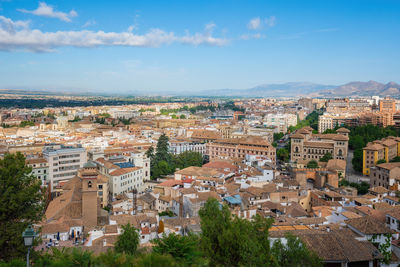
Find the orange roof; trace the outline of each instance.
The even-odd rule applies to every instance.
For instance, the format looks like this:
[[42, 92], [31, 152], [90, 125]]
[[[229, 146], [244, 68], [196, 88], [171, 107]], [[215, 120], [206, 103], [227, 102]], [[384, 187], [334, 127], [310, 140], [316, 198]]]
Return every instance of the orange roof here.
[[168, 180], [163, 182], [158, 185], [158, 186], [171, 187], [175, 186], [176, 185], [182, 185], [183, 183], [183, 181], [179, 180], [170, 179]]
[[130, 168], [122, 168], [115, 170], [110, 173], [110, 175], [114, 176], [118, 176], [126, 174], [137, 170], [142, 169], [138, 167], [132, 167]]

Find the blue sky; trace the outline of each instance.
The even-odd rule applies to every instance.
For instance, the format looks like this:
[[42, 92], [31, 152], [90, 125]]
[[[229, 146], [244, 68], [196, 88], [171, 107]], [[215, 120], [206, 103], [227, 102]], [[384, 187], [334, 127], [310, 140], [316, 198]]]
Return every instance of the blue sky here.
[[376, 0], [330, 0], [308, 1], [297, 0], [253, 1], [93, 1], [54, 1], [0, 0], [0, 88], [41, 89], [133, 93], [137, 91], [155, 92], [180, 91], [196, 91], [226, 88], [248, 88], [262, 84], [304, 81], [327, 84], [341, 84], [357, 80], [363, 81], [372, 80], [383, 82], [394, 81], [399, 82], [400, 64], [400, 1]]

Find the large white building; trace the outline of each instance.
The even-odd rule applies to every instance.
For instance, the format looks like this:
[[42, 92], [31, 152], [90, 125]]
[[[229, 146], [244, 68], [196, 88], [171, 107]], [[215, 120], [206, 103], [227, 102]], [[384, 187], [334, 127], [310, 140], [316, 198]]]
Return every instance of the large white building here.
[[143, 172], [143, 168], [139, 167], [129, 167], [127, 168], [120, 168], [113, 171], [109, 173], [109, 187], [110, 193], [114, 199], [114, 197], [123, 193], [127, 193], [135, 190], [138, 192], [142, 192], [144, 187]]
[[279, 132], [286, 133], [288, 128], [288, 127], [297, 125], [297, 116], [296, 114], [286, 113], [269, 113], [264, 116], [263, 122], [264, 126], [271, 127], [275, 127], [278, 131]]
[[129, 119], [134, 118], [140, 116], [140, 112], [133, 110], [111, 110], [110, 113], [112, 114], [110, 114], [113, 118], [122, 119]]
[[134, 191], [139, 193], [145, 191], [145, 182], [150, 180], [150, 159], [145, 154], [145, 152], [139, 151], [135, 152], [132, 152], [128, 155], [117, 155], [102, 157], [95, 160], [99, 171], [108, 178], [108, 187], [112, 198], [114, 198], [118, 195]]
[[170, 140], [169, 143], [169, 150], [171, 153], [176, 155], [182, 153], [186, 151], [198, 152], [202, 154], [203, 156], [206, 152], [206, 143], [197, 142], [181, 140]]
[[32, 173], [30, 173], [42, 181], [42, 186], [47, 186], [49, 182], [50, 181], [48, 176], [49, 174], [49, 166], [47, 160], [44, 158], [33, 158], [31, 159], [27, 159], [26, 162], [27, 166], [31, 167], [32, 169]]
[[54, 192], [56, 187], [60, 184], [60, 182], [69, 180], [76, 176], [78, 169], [82, 168], [87, 161], [87, 153], [85, 149], [81, 147], [69, 147], [61, 145], [57, 145], [53, 146], [44, 148], [43, 154], [46, 159], [48, 163], [49, 168], [48, 175], [48, 179], [50, 183], [51, 192]]

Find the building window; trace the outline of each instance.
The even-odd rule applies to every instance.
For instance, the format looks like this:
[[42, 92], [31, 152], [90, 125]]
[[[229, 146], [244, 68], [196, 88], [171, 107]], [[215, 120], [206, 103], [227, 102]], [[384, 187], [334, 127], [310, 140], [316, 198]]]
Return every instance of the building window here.
[[88, 184], [88, 188], [92, 188], [92, 181], [89, 181]]

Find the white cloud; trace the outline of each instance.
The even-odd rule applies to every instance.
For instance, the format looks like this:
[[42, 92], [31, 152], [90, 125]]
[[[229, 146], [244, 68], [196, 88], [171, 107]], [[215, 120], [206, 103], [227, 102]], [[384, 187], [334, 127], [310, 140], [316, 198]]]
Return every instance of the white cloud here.
[[260, 28], [261, 26], [261, 21], [260, 17], [256, 17], [256, 18], [251, 19], [248, 24], [247, 27], [252, 30], [256, 30]]
[[258, 39], [262, 39], [266, 37], [264, 34], [257, 33], [255, 34], [244, 34], [240, 36], [240, 39], [243, 40]]
[[271, 27], [275, 26], [276, 22], [276, 18], [275, 16], [271, 16], [268, 18], [264, 19], [265, 26], [266, 25], [268, 26]]
[[156, 47], [173, 43], [179, 43], [191, 45], [203, 45], [220, 46], [228, 44], [229, 40], [212, 36], [212, 27], [206, 26], [204, 33], [187, 34], [183, 36], [178, 36], [171, 32], [167, 32], [160, 29], [153, 29], [142, 35], [127, 31], [120, 32], [88, 31], [90, 30], [74, 31], [67, 31], [45, 32], [38, 29], [29, 29], [29, 21], [15, 21], [0, 15], [0, 50], [12, 51], [13, 50], [25, 50], [37, 52], [48, 52], [53, 51], [59, 47], [84, 47], [88, 48], [102, 46], [119, 46], [142, 47]]
[[92, 26], [96, 24], [96, 21], [92, 19], [87, 21], [86, 22], [83, 26], [82, 24], [82, 28], [86, 28]]
[[259, 17], [254, 18], [249, 21], [247, 25], [248, 29], [253, 30], [260, 30], [264, 26], [271, 27], [275, 26], [276, 22], [276, 17], [274, 16], [270, 16], [270, 17], [263, 19], [262, 19]]
[[67, 22], [71, 22], [71, 18], [74, 17], [78, 16], [77, 12], [73, 10], [72, 9], [69, 13], [54, 10], [53, 6], [48, 5], [44, 2], [39, 2], [39, 4], [38, 8], [34, 10], [19, 9], [17, 10], [24, 13], [35, 14], [33, 15], [48, 17], [53, 18], [57, 18], [63, 21]]
[[214, 29], [216, 26], [217, 25], [212, 22], [211, 22], [205, 25], [205, 31], [211, 33], [212, 33]]

